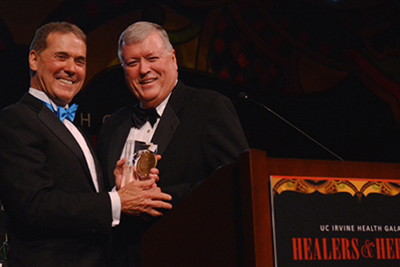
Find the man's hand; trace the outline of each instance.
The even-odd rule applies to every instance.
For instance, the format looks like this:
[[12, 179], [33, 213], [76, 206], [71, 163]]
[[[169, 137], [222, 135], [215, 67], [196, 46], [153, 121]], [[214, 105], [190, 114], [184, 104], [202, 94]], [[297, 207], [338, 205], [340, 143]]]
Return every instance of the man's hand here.
[[150, 178], [149, 180], [141, 181], [133, 181], [123, 187], [118, 191], [121, 201], [121, 212], [133, 216], [139, 216], [147, 214], [156, 217], [164, 215], [157, 209], [166, 209], [168, 210], [172, 208], [171, 204], [164, 201], [169, 201], [173, 198], [169, 195], [161, 192], [161, 189], [154, 183], [156, 182], [154, 178]]
[[[127, 182], [124, 172], [128, 172], [128, 166], [125, 166], [126, 160], [126, 158], [123, 158], [117, 162], [114, 171], [116, 189], [118, 190], [130, 182], [134, 181], [135, 180], [142, 180], [142, 178], [137, 174], [135, 169], [133, 168], [135, 167], [129, 167], [134, 169], [131, 171], [131, 175]], [[152, 177], [157, 183], [159, 180], [159, 170], [156, 168], [152, 168], [147, 178], [151, 179]], [[157, 162], [161, 159], [161, 155], [156, 155]]]
[[124, 180], [123, 173], [126, 161], [126, 158], [124, 158], [120, 160], [116, 163], [116, 169], [115, 167], [114, 172], [115, 180], [116, 190], [118, 190], [123, 186], [125, 181]]

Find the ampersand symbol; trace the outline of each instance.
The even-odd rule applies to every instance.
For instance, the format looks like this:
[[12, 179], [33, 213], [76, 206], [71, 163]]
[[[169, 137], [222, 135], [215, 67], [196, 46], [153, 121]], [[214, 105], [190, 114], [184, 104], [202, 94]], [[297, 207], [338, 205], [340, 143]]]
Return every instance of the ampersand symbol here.
[[366, 240], [365, 243], [365, 245], [361, 247], [361, 253], [364, 258], [373, 258], [374, 256], [372, 249], [375, 245], [374, 243], [369, 241], [370, 240]]

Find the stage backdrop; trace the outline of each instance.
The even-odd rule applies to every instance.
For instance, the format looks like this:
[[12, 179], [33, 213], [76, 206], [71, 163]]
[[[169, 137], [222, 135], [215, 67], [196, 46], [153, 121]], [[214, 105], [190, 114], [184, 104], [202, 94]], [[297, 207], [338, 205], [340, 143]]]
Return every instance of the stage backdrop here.
[[217, 90], [231, 98], [237, 109], [250, 146], [267, 151], [269, 157], [284, 157], [318, 159], [337, 159], [329, 153], [259, 105], [238, 98], [238, 92], [245, 92], [252, 98], [267, 106], [345, 160], [400, 162], [400, 117], [399, 98], [400, 94], [399, 67], [399, 0], [238, 0], [180, 0], [168, 1], [146, 0], [56, 0], [52, 1], [38, 0], [0, 1], [0, 52], [1, 108], [18, 100], [30, 85], [27, 61], [28, 47], [36, 29], [45, 23], [52, 21], [67, 21], [77, 24], [88, 36], [88, 60], [87, 77], [84, 90], [76, 99], [80, 106], [80, 112], [77, 117], [95, 140], [104, 118], [123, 105], [133, 101], [124, 84], [123, 74], [117, 58], [117, 42], [119, 35], [128, 25], [139, 20], [149, 20], [160, 24], [166, 29], [176, 50], [180, 72], [180, 78], [189, 85]]

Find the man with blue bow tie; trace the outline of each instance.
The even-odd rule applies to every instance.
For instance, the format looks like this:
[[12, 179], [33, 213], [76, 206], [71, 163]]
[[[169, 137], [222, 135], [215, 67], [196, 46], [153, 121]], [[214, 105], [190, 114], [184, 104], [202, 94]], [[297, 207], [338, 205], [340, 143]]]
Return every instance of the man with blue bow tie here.
[[121, 213], [133, 216], [161, 216], [160, 209], [171, 209], [169, 194], [163, 194], [156, 184], [158, 180], [158, 170], [153, 168], [147, 181], [134, 181], [120, 188], [124, 160], [118, 162], [115, 170], [117, 190], [109, 192], [103, 191], [102, 174], [90, 142], [73, 122], [77, 106], [69, 104], [82, 87], [86, 72], [86, 36], [79, 28], [70, 23], [48, 23], [37, 31], [30, 48], [29, 61], [31, 80], [31, 87], [19, 102], [3, 110], [0, 114], [0, 197], [6, 213], [9, 248], [8, 262], [9, 267], [18, 266], [68, 266], [81, 267], [107, 266], [109, 233], [112, 227], [118, 225]]

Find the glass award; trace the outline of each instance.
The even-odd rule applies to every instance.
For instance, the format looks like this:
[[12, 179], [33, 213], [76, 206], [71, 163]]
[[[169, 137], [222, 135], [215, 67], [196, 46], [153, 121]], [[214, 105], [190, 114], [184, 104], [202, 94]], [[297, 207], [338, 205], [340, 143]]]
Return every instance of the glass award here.
[[157, 160], [155, 154], [157, 151], [157, 145], [152, 143], [147, 143], [139, 141], [133, 140], [128, 140], [126, 145], [125, 154], [126, 160], [127, 158], [126, 166], [124, 169], [124, 174], [125, 184], [129, 183], [133, 176], [133, 179], [146, 180], [151, 168], [155, 168], [157, 164]]
[[134, 176], [133, 177], [134, 171], [134, 163], [133, 165], [134, 149], [135, 145], [134, 140], [128, 140], [126, 144], [125, 153], [124, 157], [126, 158], [125, 168], [123, 170], [123, 176], [125, 181], [125, 185], [129, 183]]

